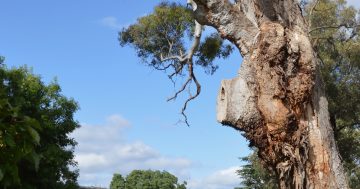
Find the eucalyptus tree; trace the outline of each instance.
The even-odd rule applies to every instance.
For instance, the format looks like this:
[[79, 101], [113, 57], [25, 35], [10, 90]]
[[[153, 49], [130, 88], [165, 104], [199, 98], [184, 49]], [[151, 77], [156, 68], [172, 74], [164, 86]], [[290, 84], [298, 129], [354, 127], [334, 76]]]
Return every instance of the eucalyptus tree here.
[[[132, 25], [120, 32], [120, 39], [121, 45], [131, 44], [137, 51], [139, 57], [148, 65], [160, 70], [171, 70], [170, 79], [185, 74], [189, 77], [170, 100], [175, 99], [192, 82], [196, 84], [195, 95], [191, 94], [184, 104], [182, 111], [183, 115], [188, 103], [199, 95], [201, 87], [194, 72], [194, 66], [199, 65], [211, 70], [217, 69], [213, 62], [216, 57], [226, 57], [231, 50], [222, 40], [227, 40], [237, 48], [243, 57], [243, 62], [236, 78], [222, 81], [217, 101], [218, 121], [224, 124], [244, 132], [244, 136], [250, 141], [250, 145], [259, 148], [258, 157], [266, 164], [267, 168], [273, 171], [278, 179], [280, 188], [349, 188], [335, 141], [328, 109], [328, 103], [325, 93], [325, 89], [320, 70], [321, 60], [316, 54], [309, 33], [315, 32], [334, 25], [311, 28], [312, 19], [306, 19], [302, 12], [301, 6], [297, 0], [238, 0], [234, 2], [227, 0], [187, 0], [193, 12], [178, 4], [163, 3], [156, 7], [153, 14], [138, 19], [137, 23]], [[204, 26], [211, 26], [217, 30], [217, 34], [201, 40], [201, 36]], [[190, 33], [192, 45], [185, 49], [186, 44], [185, 35]], [[310, 18], [319, 2], [315, 2], [306, 16]]]
[[[329, 102], [330, 123], [333, 128], [335, 137], [348, 179], [350, 184], [350, 188], [358, 188], [360, 181], [360, 130], [359, 126], [360, 114], [360, 56], [359, 25], [359, 11], [353, 7], [346, 4], [346, 1], [340, 0], [323, 0], [319, 1], [310, 1], [304, 2], [303, 7], [304, 14], [310, 25], [310, 40], [321, 62], [320, 67], [324, 82], [326, 92]], [[254, 181], [265, 180], [269, 175], [262, 177], [258, 177], [264, 172], [259, 159], [253, 158], [254, 154], [245, 158], [248, 163], [239, 173], [244, 182], [244, 188], [249, 187], [270, 185], [265, 182], [251, 182]]]

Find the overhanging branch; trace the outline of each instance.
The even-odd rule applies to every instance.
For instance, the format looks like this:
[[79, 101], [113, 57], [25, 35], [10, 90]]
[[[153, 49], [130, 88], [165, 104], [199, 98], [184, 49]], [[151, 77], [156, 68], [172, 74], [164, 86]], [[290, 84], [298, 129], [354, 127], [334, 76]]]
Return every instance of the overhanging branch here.
[[[173, 82], [173, 77], [181, 73], [185, 65], [187, 65], [188, 75], [187, 79], [182, 85], [179, 90], [177, 90], [173, 96], [167, 99], [167, 101], [175, 100], [179, 94], [185, 91], [186, 87], [190, 86], [190, 82], [194, 82], [196, 86], [196, 94], [194, 95], [189, 94], [189, 96], [184, 103], [182, 108], [181, 113], [184, 118], [184, 121], [187, 126], [189, 126], [187, 115], [185, 113], [188, 103], [198, 97], [201, 91], [201, 86], [196, 77], [194, 73], [193, 64], [193, 57], [196, 51], [198, 50], [200, 43], [203, 27], [199, 22], [195, 20], [195, 29], [192, 44], [189, 49], [185, 54], [180, 50], [179, 55], [175, 55], [171, 54], [172, 48], [172, 44], [173, 43], [169, 42], [169, 51], [167, 56], [165, 57], [160, 53], [160, 59], [162, 62], [169, 61], [178, 61], [178, 67], [173, 64], [167, 65], [166, 69], [170, 67], [170, 65], [174, 66], [174, 72], [169, 75], [169, 77]], [[197, 10], [197, 4], [193, 0], [189, 0], [186, 2], [192, 6], [193, 10]]]

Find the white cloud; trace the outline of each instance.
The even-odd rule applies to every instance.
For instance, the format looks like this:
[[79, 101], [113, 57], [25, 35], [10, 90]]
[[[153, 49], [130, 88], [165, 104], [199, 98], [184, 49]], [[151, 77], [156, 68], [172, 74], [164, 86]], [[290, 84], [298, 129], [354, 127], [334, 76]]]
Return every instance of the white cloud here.
[[235, 166], [226, 169], [217, 171], [210, 175], [202, 179], [198, 179], [190, 180], [188, 184], [188, 188], [193, 189], [204, 189], [202, 188], [211, 189], [226, 189], [233, 188], [237, 186], [239, 186], [240, 181], [239, 177], [236, 173], [236, 172], [240, 167]]
[[138, 169], [145, 170], [149, 169], [156, 170], [165, 170], [173, 174], [178, 177], [180, 181], [187, 180], [189, 189], [224, 189], [233, 188], [239, 185], [240, 181], [235, 172], [240, 167], [233, 167], [213, 172], [202, 178], [191, 178], [190, 171], [195, 172], [199, 167], [190, 160], [183, 157], [172, 157], [166, 156], [152, 147], [141, 141], [129, 141], [125, 136], [127, 130], [131, 128], [131, 123], [119, 115], [112, 115], [107, 118], [105, 123], [98, 125], [82, 124], [82, 127], [74, 132], [73, 136], [78, 143], [75, 153], [75, 159], [79, 164], [80, 174], [79, 181], [80, 185], [108, 187], [112, 177], [113, 173], [120, 173], [126, 175], [133, 170]]
[[114, 154], [115, 152], [117, 156], [122, 159], [132, 161], [136, 160], [140, 160], [142, 161], [148, 159], [154, 158], [160, 155], [156, 152], [150, 147], [146, 145], [141, 142], [134, 142], [136, 143], [127, 144], [115, 147], [115, 149]]
[[102, 25], [110, 28], [113, 29], [119, 30], [123, 28], [123, 24], [122, 26], [118, 21], [117, 18], [112, 16], [107, 16], [109, 17], [105, 17], [100, 20], [100, 24], [102, 24]]
[[171, 157], [165, 156], [153, 148], [140, 141], [128, 141], [125, 136], [126, 129], [130, 128], [130, 123], [125, 119], [118, 115], [112, 115], [107, 118], [105, 123], [100, 125], [82, 124], [82, 127], [74, 132], [73, 136], [78, 143], [75, 153], [75, 158], [79, 165], [80, 172], [79, 183], [82, 185], [107, 187], [111, 180], [113, 173], [117, 172], [125, 175], [135, 169], [141, 169], [166, 170], [179, 177], [188, 177], [189, 171], [192, 165], [191, 161], [185, 158]]
[[76, 155], [75, 159], [77, 162], [81, 162], [81, 167], [87, 169], [95, 167], [101, 167], [107, 164], [106, 159], [103, 155], [99, 154], [91, 153], [87, 153], [81, 154], [81, 153]]

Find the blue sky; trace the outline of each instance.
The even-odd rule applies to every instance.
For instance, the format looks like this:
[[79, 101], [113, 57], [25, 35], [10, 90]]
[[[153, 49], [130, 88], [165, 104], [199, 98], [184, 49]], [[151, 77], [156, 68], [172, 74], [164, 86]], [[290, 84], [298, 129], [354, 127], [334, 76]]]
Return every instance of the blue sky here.
[[216, 98], [221, 79], [234, 77], [242, 60], [237, 52], [226, 61], [219, 61], [220, 69], [212, 76], [207, 75], [200, 69], [196, 70], [203, 87], [200, 97], [189, 105], [187, 112], [192, 127], [174, 124], [181, 118], [179, 113], [184, 98], [180, 98], [175, 102], [166, 102], [167, 97], [171, 96], [175, 90], [165, 74], [154, 70], [141, 64], [133, 49], [120, 47], [117, 38], [117, 31], [121, 28], [135, 22], [137, 17], [150, 13], [152, 8], [161, 1], [110, 0], [106, 1], [52, 1], [38, 0], [34, 1], [3, 1], [0, 16], [2, 27], [0, 31], [0, 54], [6, 57], [6, 63], [9, 67], [27, 64], [48, 83], [56, 76], [65, 94], [79, 102], [81, 108], [76, 115], [76, 119], [84, 126], [73, 134], [79, 142], [76, 152], [81, 174], [79, 184], [108, 186], [113, 172], [127, 173], [132, 169], [165, 169], [188, 181], [191, 188], [206, 184], [213, 188], [228, 188], [240, 182], [233, 172], [241, 163], [238, 158], [248, 154], [249, 150], [245, 141], [238, 132], [230, 128], [222, 126], [216, 122]]
[[[187, 180], [191, 189], [222, 189], [234, 187], [240, 182], [234, 172], [242, 164], [238, 158], [247, 155], [250, 151], [245, 140], [240, 133], [230, 128], [222, 126], [216, 122], [216, 98], [221, 79], [234, 78], [242, 59], [236, 51], [229, 59], [219, 61], [220, 69], [212, 76], [207, 75], [200, 69], [195, 70], [203, 87], [200, 97], [190, 104], [187, 111], [191, 127], [175, 124], [181, 117], [179, 113], [184, 98], [178, 98], [176, 102], [165, 102], [175, 90], [165, 74], [154, 70], [141, 64], [133, 49], [120, 47], [117, 40], [117, 32], [123, 27], [135, 22], [137, 17], [145, 15], [160, 1], [120, 0], [94, 1], [82, 0], [72, 1], [68, 0], [56, 1], [40, 0], [28, 1], [4, 0], [1, 5], [0, 20], [2, 27], [0, 31], [0, 55], [5, 56], [7, 66], [28, 65], [47, 82], [56, 77], [63, 90], [63, 94], [78, 101], [81, 108], [76, 114], [76, 118], [83, 126], [73, 134], [79, 144], [76, 150], [76, 158], [79, 162], [80, 174], [79, 183], [85, 185], [108, 186], [114, 172], [126, 174], [133, 169], [153, 169], [168, 170], [183, 180]], [[353, 0], [354, 5], [360, 3]]]

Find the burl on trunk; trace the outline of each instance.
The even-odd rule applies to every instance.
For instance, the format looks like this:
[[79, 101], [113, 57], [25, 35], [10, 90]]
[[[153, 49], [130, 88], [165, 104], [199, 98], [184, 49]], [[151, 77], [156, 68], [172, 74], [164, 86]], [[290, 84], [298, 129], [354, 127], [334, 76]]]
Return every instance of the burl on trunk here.
[[266, 163], [267, 167], [273, 170], [279, 178], [281, 188], [291, 188], [298, 189], [307, 188], [322, 189], [326, 188], [337, 189], [344, 189], [348, 187], [334, 139], [333, 132], [329, 121], [328, 106], [318, 69], [318, 61], [309, 40], [307, 24], [303, 17], [297, 0], [239, 0], [234, 4], [226, 0], [193, 0], [196, 4], [195, 17], [199, 23], [215, 27], [222, 36], [236, 45], [243, 56], [243, 61], [237, 78], [222, 81], [217, 104], [218, 120], [222, 123], [244, 132], [251, 144], [259, 149], [259, 156]]

